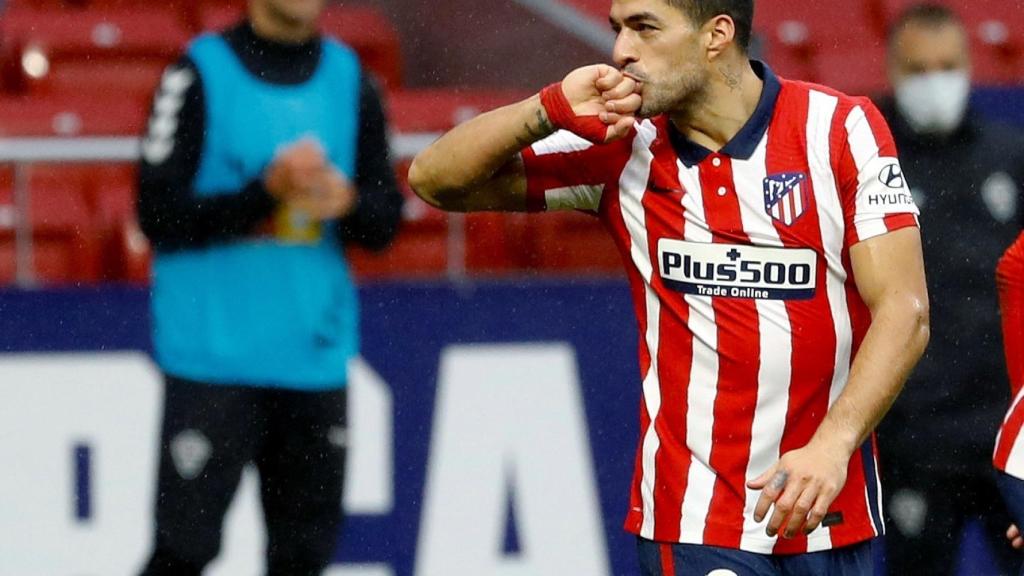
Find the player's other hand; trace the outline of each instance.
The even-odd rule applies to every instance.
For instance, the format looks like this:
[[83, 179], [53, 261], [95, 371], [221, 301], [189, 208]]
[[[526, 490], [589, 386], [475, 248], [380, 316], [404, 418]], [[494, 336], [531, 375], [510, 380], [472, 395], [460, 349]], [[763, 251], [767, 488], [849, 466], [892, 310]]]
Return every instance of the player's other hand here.
[[1024, 536], [1016, 524], [1011, 524], [1006, 533], [1006, 536], [1012, 547], [1018, 550], [1024, 549]]
[[290, 197], [288, 201], [289, 205], [307, 215], [312, 219], [318, 221], [330, 220], [347, 216], [356, 208], [358, 197], [357, 191], [351, 182], [336, 167], [329, 166], [320, 170], [312, 176], [309, 185], [305, 187], [298, 193]]
[[767, 536], [781, 534], [785, 538], [791, 538], [802, 532], [809, 533], [818, 527], [827, 514], [829, 508], [845, 484], [847, 476], [850, 454], [844, 450], [813, 441], [803, 448], [788, 452], [781, 457], [779, 461], [760, 476], [748, 483], [748, 488], [762, 491], [754, 512], [754, 520], [759, 523], [766, 517], [770, 509], [774, 508], [766, 529]]
[[641, 104], [640, 83], [611, 66], [599, 64], [579, 68], [569, 73], [560, 84], [562, 93], [571, 110], [562, 115], [548, 107], [548, 115], [556, 127], [570, 130], [587, 139], [598, 143], [616, 140], [626, 136], [632, 127]]
[[264, 174], [264, 185], [270, 194], [280, 200], [287, 200], [293, 197], [308, 194], [315, 182], [328, 167], [323, 149], [317, 141], [309, 138], [305, 138], [285, 147], [278, 152]]

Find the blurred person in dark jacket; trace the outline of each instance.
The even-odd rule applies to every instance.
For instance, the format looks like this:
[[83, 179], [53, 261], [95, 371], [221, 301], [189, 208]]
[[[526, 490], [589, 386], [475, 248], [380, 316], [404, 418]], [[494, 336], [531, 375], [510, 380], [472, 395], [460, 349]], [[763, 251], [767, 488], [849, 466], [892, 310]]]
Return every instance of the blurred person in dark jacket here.
[[1002, 362], [999, 313], [992, 272], [998, 259], [1020, 230], [1020, 193], [1024, 184], [1024, 139], [1010, 128], [984, 121], [970, 105], [971, 67], [967, 34], [957, 14], [942, 6], [923, 4], [909, 8], [890, 30], [888, 66], [895, 97], [879, 105], [891, 126], [905, 173], [884, 176], [909, 181], [923, 223], [924, 254], [932, 306], [933, 329], [930, 347], [879, 430], [883, 473], [888, 489], [884, 500], [887, 519], [887, 563], [891, 574], [954, 574], [962, 529], [969, 519], [980, 519], [1002, 573], [1014, 573], [1019, 562], [1005, 542], [1007, 520], [991, 466], [992, 442], [1007, 407], [1007, 374]]
[[222, 33], [201, 35], [163, 76], [142, 150], [138, 205], [140, 224], [155, 249], [152, 301], [155, 355], [166, 381], [157, 492], [154, 546], [144, 575], [198, 576], [219, 551], [223, 519], [246, 464], [256, 464], [267, 531], [267, 576], [314, 576], [330, 563], [338, 539], [347, 439], [347, 363], [358, 351], [358, 301], [343, 249], [352, 242], [383, 249], [395, 234], [403, 206], [388, 156], [385, 118], [377, 91], [351, 48], [317, 33], [317, 22], [326, 0], [250, 0], [248, 18]]

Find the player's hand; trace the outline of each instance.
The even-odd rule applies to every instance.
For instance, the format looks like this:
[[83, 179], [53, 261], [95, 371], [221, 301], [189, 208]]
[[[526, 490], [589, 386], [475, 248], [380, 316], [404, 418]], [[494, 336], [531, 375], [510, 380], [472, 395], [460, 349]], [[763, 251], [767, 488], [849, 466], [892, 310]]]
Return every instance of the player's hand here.
[[327, 167], [327, 162], [322, 148], [319, 143], [312, 139], [307, 138], [299, 141], [279, 151], [264, 174], [264, 185], [270, 194], [280, 200], [287, 200], [293, 197], [308, 194], [321, 174]]
[[576, 69], [567, 75], [560, 84], [544, 89], [549, 91], [559, 87], [565, 106], [556, 105], [553, 98], [542, 96], [548, 116], [554, 126], [572, 131], [578, 135], [596, 143], [609, 142], [626, 136], [634, 124], [636, 115], [642, 103], [640, 92], [641, 85], [615, 68], [607, 65], [592, 65]]
[[851, 454], [842, 449], [812, 440], [806, 447], [785, 453], [779, 461], [760, 476], [747, 484], [751, 490], [763, 490], [754, 510], [754, 521], [761, 522], [774, 504], [774, 509], [766, 529], [767, 536], [774, 536], [780, 532], [784, 538], [792, 538], [801, 532], [810, 533], [822, 522], [829, 508], [845, 484]]
[[562, 88], [574, 111], [579, 116], [600, 115], [609, 111], [631, 116], [638, 111], [642, 102], [639, 92], [640, 83], [611, 66], [600, 64], [575, 69], [562, 80]]
[[330, 166], [317, 172], [312, 178], [309, 186], [288, 200], [289, 205], [307, 215], [315, 221], [321, 221], [341, 218], [350, 214], [356, 207], [358, 199], [358, 194], [352, 183], [336, 167]]
[[1024, 549], [1024, 536], [1016, 524], [1011, 524], [1006, 533], [1007, 538], [1013, 548], [1019, 550]]

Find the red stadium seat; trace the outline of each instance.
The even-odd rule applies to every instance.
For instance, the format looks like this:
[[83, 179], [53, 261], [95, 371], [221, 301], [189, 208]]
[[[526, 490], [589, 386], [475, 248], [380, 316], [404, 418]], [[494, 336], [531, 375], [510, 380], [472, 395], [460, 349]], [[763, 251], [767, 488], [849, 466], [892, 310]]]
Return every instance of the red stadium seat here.
[[[935, 0], [950, 8], [962, 18], [970, 36], [975, 81], [981, 84], [1017, 84], [1024, 80], [1024, 8], [1016, 0], [974, 0], [969, 3], [952, 0]], [[913, 0], [877, 0], [880, 17], [888, 29], [907, 8], [919, 3]]]
[[103, 101], [128, 100], [144, 110], [148, 110], [163, 73], [168, 65], [164, 62], [112, 62], [99, 65], [86, 61], [62, 62], [55, 66], [52, 72], [33, 92], [42, 95], [78, 94], [91, 96]]
[[815, 72], [813, 78], [817, 82], [855, 96], [874, 96], [889, 90], [886, 63], [886, 49], [881, 43], [871, 44], [866, 42], [858, 51], [826, 51], [816, 55], [814, 61]]
[[531, 231], [530, 235], [533, 240], [535, 259], [532, 264], [534, 268], [547, 272], [573, 274], [621, 274], [623, 270], [622, 261], [612, 239], [599, 219], [591, 215], [575, 212], [556, 212], [536, 216], [531, 221]]
[[[148, 281], [152, 256], [150, 245], [138, 226], [135, 208], [135, 166], [117, 166], [118, 172], [107, 174], [92, 191], [92, 199], [96, 215], [96, 228], [102, 251], [102, 278], [107, 281], [118, 281], [141, 283]], [[101, 175], [98, 169], [93, 176]]]
[[199, 16], [198, 24], [201, 30], [208, 31], [220, 31], [238, 22], [244, 17], [245, 11], [244, 5], [223, 4], [215, 3], [199, 3], [197, 9]]
[[535, 215], [494, 213], [475, 213], [465, 216], [465, 261], [467, 271], [472, 274], [492, 275], [512, 272], [531, 268], [535, 257], [533, 240], [529, 233], [529, 220]]
[[[32, 191], [30, 212], [33, 232], [33, 265], [36, 279], [43, 283], [52, 283], [96, 282], [100, 276], [99, 248], [89, 211], [80, 195], [71, 187], [37, 188]], [[15, 244], [15, 213], [11, 207], [12, 197], [10, 189], [0, 192], [0, 251], [0, 282], [12, 282], [15, 278], [16, 249]]]
[[602, 22], [606, 21], [609, 15], [610, 2], [607, 0], [569, 0], [567, 3], [571, 5], [582, 13], [590, 17], [595, 20]]
[[152, 259], [152, 252], [148, 241], [139, 228], [135, 218], [131, 217], [119, 222], [113, 233], [104, 244], [104, 252], [102, 277], [106, 281], [115, 281], [142, 284], [149, 282]]
[[37, 98], [32, 96], [0, 98], [0, 136], [6, 137], [19, 136], [62, 136], [137, 135], [143, 132], [148, 114], [147, 108], [137, 101], [114, 98], [101, 100], [88, 96], [56, 96]]
[[405, 223], [391, 246], [385, 252], [373, 253], [356, 245], [347, 247], [346, 252], [356, 277], [360, 279], [375, 279], [392, 277], [409, 278], [441, 277], [447, 269], [448, 257], [447, 228], [439, 228], [432, 226], [424, 227], [417, 223]]
[[882, 35], [863, 3], [851, 3], [845, 0], [759, 0], [755, 14], [755, 31], [763, 41], [766, 59], [780, 75], [793, 79], [819, 82], [838, 79], [839, 83], [831, 82], [835, 88], [843, 90], [874, 84], [872, 76], [846, 78], [840, 74], [822, 73], [822, 69], [867, 50], [872, 53], [882, 44]]
[[810, 53], [842, 47], [857, 47], [866, 42], [871, 43], [882, 36], [881, 31], [877, 29], [864, 2], [850, 2], [846, 0], [758, 0], [754, 26], [771, 46], [779, 45], [788, 49]]
[[331, 6], [325, 11], [321, 20], [321, 27], [325, 33], [344, 41], [358, 53], [363, 64], [367, 69], [373, 71], [386, 87], [392, 89], [400, 87], [402, 82], [402, 61], [398, 34], [391, 22], [379, 11], [366, 6], [352, 7]]
[[391, 124], [395, 130], [405, 133], [445, 131], [474, 116], [501, 106], [515, 102], [527, 97], [530, 93], [519, 90], [444, 88], [431, 88], [427, 89], [404, 90], [391, 93], [388, 97], [388, 107]]
[[398, 162], [395, 171], [399, 186], [406, 200], [401, 229], [392, 246], [386, 252], [375, 254], [356, 246], [348, 247], [347, 252], [357, 276], [363, 278], [404, 277], [412, 276], [425, 277], [435, 277], [445, 274], [448, 260], [448, 214], [430, 206], [414, 195], [407, 182], [408, 168], [412, 158], [403, 158]]
[[7, 9], [0, 21], [0, 30], [6, 42], [16, 41], [26, 45], [40, 45], [52, 61], [71, 59], [154, 59], [166, 61], [178, 55], [189, 39], [189, 32], [185, 29], [173, 8], [158, 4], [146, 4], [120, 8], [77, 10]]
[[165, 66], [179, 54], [187, 42], [189, 34], [176, 12], [164, 6], [146, 5], [142, 7], [75, 10], [9, 9], [0, 20], [0, 31], [4, 44], [4, 88], [9, 92], [76, 94], [111, 100], [130, 98], [147, 104]]

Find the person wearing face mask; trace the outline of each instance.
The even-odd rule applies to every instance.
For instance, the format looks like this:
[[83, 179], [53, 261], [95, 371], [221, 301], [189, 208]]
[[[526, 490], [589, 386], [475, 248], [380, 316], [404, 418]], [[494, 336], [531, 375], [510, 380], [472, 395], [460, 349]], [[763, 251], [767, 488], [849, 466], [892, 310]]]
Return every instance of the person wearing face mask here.
[[934, 320], [930, 347], [879, 430], [882, 472], [888, 488], [884, 500], [887, 517], [887, 557], [890, 574], [953, 574], [959, 539], [965, 523], [973, 517], [981, 520], [1003, 574], [1015, 573], [1019, 563], [1003, 538], [1008, 523], [990, 465], [992, 442], [1007, 406], [1007, 375], [1001, 360], [1000, 320], [992, 273], [999, 257], [1019, 232], [1019, 196], [1024, 180], [1024, 140], [1008, 128], [983, 121], [970, 106], [971, 67], [967, 34], [958, 16], [943, 6], [924, 4], [909, 8], [895, 23], [889, 35], [888, 62], [894, 97], [878, 105], [890, 123], [905, 173], [882, 174], [880, 178], [897, 182], [906, 178], [921, 213], [926, 268]]

